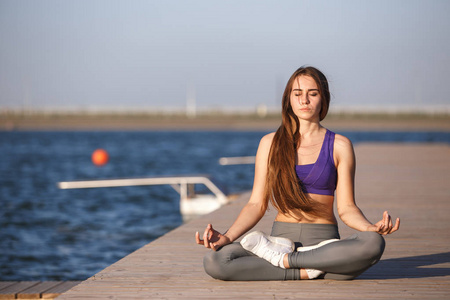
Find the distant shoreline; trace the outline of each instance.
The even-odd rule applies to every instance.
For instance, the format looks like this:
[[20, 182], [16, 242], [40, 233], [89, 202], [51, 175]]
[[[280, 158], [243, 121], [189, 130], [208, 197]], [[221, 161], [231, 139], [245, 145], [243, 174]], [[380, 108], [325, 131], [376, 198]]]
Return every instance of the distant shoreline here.
[[[263, 117], [256, 114], [230, 114], [216, 113], [199, 115], [195, 117], [189, 117], [183, 114], [159, 114], [137, 113], [132, 114], [106, 113], [95, 114], [89, 113], [54, 114], [36, 113], [31, 114], [23, 113], [1, 113], [0, 118], [0, 131], [30, 131], [53, 130], [59, 131], [82, 130], [176, 130], [254, 130], [269, 131], [276, 130], [281, 123], [281, 116], [277, 114], [270, 114]], [[356, 114], [331, 114], [321, 123], [327, 128], [337, 131], [441, 131], [450, 132], [450, 115], [386, 114], [370, 114], [358, 113]]]

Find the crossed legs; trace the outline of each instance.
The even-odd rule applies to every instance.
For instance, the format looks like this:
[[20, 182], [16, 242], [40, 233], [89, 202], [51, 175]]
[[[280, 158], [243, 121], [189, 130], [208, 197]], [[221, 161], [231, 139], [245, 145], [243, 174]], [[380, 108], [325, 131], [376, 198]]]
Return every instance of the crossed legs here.
[[[289, 268], [285, 269], [276, 266], [246, 250], [238, 243], [227, 245], [217, 251], [211, 251], [204, 257], [204, 267], [206, 272], [214, 278], [222, 280], [239, 280], [243, 281], [264, 280], [295, 280], [300, 279], [299, 269], [315, 269], [325, 272], [324, 279], [346, 280], [355, 278], [381, 259], [385, 244], [384, 240], [379, 234], [372, 232], [359, 232], [350, 237], [309, 251], [301, 252], [295, 251], [287, 255]], [[309, 246], [328, 239], [339, 238], [336, 226], [327, 224], [296, 224], [275, 222], [272, 232], [272, 236], [281, 236], [289, 238], [295, 242], [297, 246]]]

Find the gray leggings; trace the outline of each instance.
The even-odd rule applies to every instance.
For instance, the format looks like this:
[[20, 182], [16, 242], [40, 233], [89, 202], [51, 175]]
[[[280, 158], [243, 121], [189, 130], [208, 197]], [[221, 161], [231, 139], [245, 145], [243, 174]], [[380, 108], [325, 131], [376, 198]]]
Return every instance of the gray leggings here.
[[[229, 244], [216, 251], [209, 251], [204, 258], [204, 267], [207, 274], [216, 279], [243, 281], [295, 280], [300, 279], [299, 268], [307, 268], [320, 270], [326, 272], [321, 278], [340, 280], [349, 280], [355, 278], [380, 260], [384, 250], [385, 242], [382, 236], [374, 232], [359, 232], [347, 238], [310, 251], [302, 252], [294, 252], [288, 255], [290, 269], [284, 269], [274, 266], [265, 260], [247, 251], [238, 243]], [[340, 238], [337, 226], [332, 224], [316, 224], [294, 223], [274, 222], [271, 235], [285, 237], [294, 241], [297, 247], [314, 245], [324, 240]]]

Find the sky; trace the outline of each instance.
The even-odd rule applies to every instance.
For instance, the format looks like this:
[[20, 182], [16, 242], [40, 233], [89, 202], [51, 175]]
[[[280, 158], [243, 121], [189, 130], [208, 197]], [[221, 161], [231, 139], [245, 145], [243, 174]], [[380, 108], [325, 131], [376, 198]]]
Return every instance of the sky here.
[[0, 0], [0, 109], [113, 109], [126, 110], [155, 109], [159, 110], [184, 109], [187, 102], [196, 104], [197, 109], [216, 110], [247, 110], [262, 104], [275, 109], [280, 107], [282, 92], [289, 77], [299, 66], [310, 65], [318, 68], [328, 77], [332, 96], [331, 109], [381, 109], [450, 110], [450, 17], [450, 0], [418, 0], [274, 1], [259, 0], [251, 1], [190, 1], [38, 0]]

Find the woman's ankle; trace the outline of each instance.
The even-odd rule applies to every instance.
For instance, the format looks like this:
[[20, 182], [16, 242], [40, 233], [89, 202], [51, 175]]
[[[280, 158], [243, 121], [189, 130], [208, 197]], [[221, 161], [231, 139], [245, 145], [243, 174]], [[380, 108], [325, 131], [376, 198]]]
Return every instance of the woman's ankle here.
[[289, 263], [288, 254], [286, 254], [285, 256], [284, 254], [283, 260], [283, 264], [285, 269], [289, 269], [290, 268]]
[[308, 280], [309, 278], [309, 277], [305, 269], [301, 269], [299, 270], [300, 272], [300, 279], [303, 280]]

